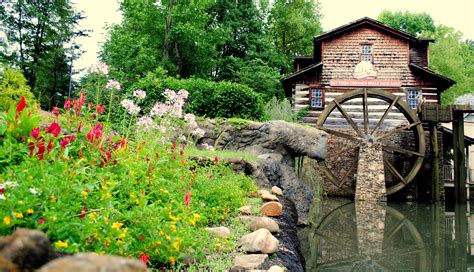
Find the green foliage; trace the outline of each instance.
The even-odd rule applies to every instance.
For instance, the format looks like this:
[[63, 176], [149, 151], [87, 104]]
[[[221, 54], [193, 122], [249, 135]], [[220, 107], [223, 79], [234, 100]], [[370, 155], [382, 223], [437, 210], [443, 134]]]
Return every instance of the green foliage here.
[[238, 79], [234, 80], [237, 82], [249, 86], [251, 86], [254, 91], [261, 94], [264, 101], [268, 101], [273, 97], [284, 97], [284, 92], [280, 80], [281, 77], [278, 69], [269, 67], [269, 66], [259, 59], [255, 59], [250, 61], [237, 72]]
[[320, 19], [322, 18], [321, 7], [318, 1], [296, 0], [292, 1], [282, 0], [276, 0], [270, 13], [268, 25], [270, 37], [280, 53], [286, 58], [286, 65], [283, 72], [287, 73], [291, 71], [291, 65], [294, 57], [298, 55], [309, 55], [313, 53], [313, 37], [322, 33], [322, 29]]
[[266, 104], [265, 109], [267, 116], [268, 120], [283, 120], [288, 122], [292, 122], [295, 121], [295, 117], [293, 113], [291, 104], [289, 100], [285, 98], [281, 100], [280, 100], [275, 97], [274, 97]]
[[415, 36], [420, 36], [424, 32], [434, 32], [436, 29], [434, 21], [430, 15], [424, 12], [422, 13], [413, 13], [409, 11], [402, 12], [398, 11], [392, 12], [384, 9], [377, 19], [382, 22], [396, 29], [402, 30]]
[[25, 96], [26, 100], [27, 100], [30, 107], [35, 107], [36, 104], [33, 93], [31, 92], [29, 87], [25, 78], [21, 72], [8, 67], [0, 67], [0, 101], [2, 101], [0, 104], [0, 111], [5, 111], [16, 105], [22, 96]]
[[[70, 0], [62, 1], [8, 1], [0, 6], [0, 21], [2, 21], [2, 27], [6, 36], [5, 43], [8, 49], [0, 51], [0, 62], [7, 63], [12, 66], [20, 68], [24, 74], [30, 87], [42, 106], [48, 108], [62, 102], [67, 94], [70, 72], [68, 62], [79, 57], [78, 46], [72, 42], [75, 37], [83, 36], [84, 32], [76, 28], [78, 22], [83, 18], [81, 14], [75, 11]], [[74, 44], [69, 48], [65, 47]]]

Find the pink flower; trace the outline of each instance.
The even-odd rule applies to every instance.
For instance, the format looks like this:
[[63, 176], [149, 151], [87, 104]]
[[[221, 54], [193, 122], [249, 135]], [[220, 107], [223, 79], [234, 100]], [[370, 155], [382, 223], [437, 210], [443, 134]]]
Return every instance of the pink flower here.
[[69, 98], [65, 101], [64, 106], [64, 107], [66, 110], [70, 110], [71, 106], [71, 102]]
[[56, 137], [58, 136], [61, 130], [61, 128], [57, 122], [55, 121], [54, 120], [47, 129], [47, 132], [52, 134]]
[[99, 62], [94, 65], [90, 67], [90, 71], [91, 73], [95, 73], [101, 75], [108, 75], [109, 71], [109, 68], [105, 63]]
[[146, 265], [148, 264], [150, 257], [150, 256], [144, 253], [142, 254], [141, 255], [139, 261]]
[[97, 113], [100, 114], [101, 114], [105, 112], [105, 108], [102, 104], [98, 104], [100, 105], [97, 105], [96, 110]]
[[42, 224], [46, 222], [46, 219], [45, 218], [41, 218], [39, 219], [38, 220], [38, 224]]
[[184, 202], [185, 206], [189, 206], [190, 205], [191, 197], [191, 193], [188, 191], [187, 191], [184, 196]]
[[142, 90], [138, 89], [134, 91], [133, 96], [134, 96], [142, 100], [143, 99], [146, 97], [146, 92]]
[[40, 129], [38, 128], [33, 128], [30, 135], [35, 139], [38, 140], [40, 133]]
[[0, 194], [4, 194], [5, 192], [5, 188], [4, 187], [0, 187]]
[[94, 128], [90, 130], [86, 136], [86, 138], [88, 141], [92, 143], [94, 140], [95, 139], [102, 137], [102, 132], [103, 126], [101, 124], [97, 124]]
[[59, 109], [57, 107], [53, 107], [52, 112], [57, 118], [59, 115]]

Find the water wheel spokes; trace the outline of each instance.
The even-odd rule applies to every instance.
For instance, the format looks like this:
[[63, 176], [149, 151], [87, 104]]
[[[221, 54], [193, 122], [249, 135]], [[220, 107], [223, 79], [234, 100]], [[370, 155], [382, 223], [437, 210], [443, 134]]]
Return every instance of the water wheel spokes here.
[[[358, 146], [363, 142], [377, 143], [381, 144], [384, 156], [385, 175], [387, 195], [397, 192], [413, 180], [421, 167], [425, 154], [425, 136], [421, 121], [405, 101], [398, 96], [382, 90], [366, 89], [361, 89], [336, 96], [326, 107], [320, 115], [315, 126], [329, 134], [328, 155], [327, 163], [322, 166], [328, 168], [323, 171], [330, 182], [334, 184], [336, 189], [342, 189], [353, 194], [355, 186], [355, 181], [349, 170], [354, 174], [357, 169], [349, 159], [357, 159], [357, 154], [352, 153], [354, 145]], [[336, 157], [334, 150], [345, 150], [345, 155]]]

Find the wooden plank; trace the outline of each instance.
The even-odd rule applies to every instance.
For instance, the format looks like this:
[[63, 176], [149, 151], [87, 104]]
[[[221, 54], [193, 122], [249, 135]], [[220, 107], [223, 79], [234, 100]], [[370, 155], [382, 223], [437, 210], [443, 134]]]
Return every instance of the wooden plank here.
[[453, 115], [453, 139], [454, 161], [454, 188], [456, 201], [459, 203], [462, 203], [466, 202], [466, 181], [467, 177], [466, 170], [466, 165], [464, 139], [464, 116], [463, 112], [455, 111]]
[[404, 178], [396, 169], [384, 156], [384, 164], [388, 166], [388, 170], [399, 179], [402, 183], [407, 184], [406, 180]]
[[440, 190], [440, 172], [439, 153], [438, 132], [436, 123], [430, 122], [429, 125], [430, 138], [431, 170], [431, 201], [440, 201], [441, 197]]
[[363, 102], [363, 106], [364, 124], [364, 131], [365, 135], [368, 135], [368, 122], [369, 124], [368, 117], [368, 108], [367, 93], [367, 89], [364, 89]]
[[347, 112], [342, 107], [337, 100], [334, 100], [334, 102], [339, 110], [344, 116], [347, 121], [360, 137], [362, 137], [363, 136], [359, 129], [350, 116], [348, 116]]
[[370, 134], [371, 135], [373, 135], [375, 131], [379, 128], [384, 121], [387, 116], [391, 111], [393, 107], [397, 102], [399, 98], [400, 97], [396, 97], [385, 111], [381, 118], [379, 120], [376, 126], [372, 131]]

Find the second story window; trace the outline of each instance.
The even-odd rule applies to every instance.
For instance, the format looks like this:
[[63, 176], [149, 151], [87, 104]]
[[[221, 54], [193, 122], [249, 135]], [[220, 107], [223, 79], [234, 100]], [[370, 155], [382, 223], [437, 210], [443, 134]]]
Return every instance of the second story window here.
[[411, 89], [407, 91], [406, 101], [410, 108], [415, 109], [417, 108], [420, 99], [421, 93], [419, 90], [415, 89]]
[[372, 45], [369, 45], [365, 44], [367, 45], [362, 45], [361, 52], [361, 61], [366, 61], [371, 62], [372, 60]]
[[310, 103], [312, 108], [323, 108], [324, 104], [324, 92], [322, 88], [312, 88], [311, 91]]

